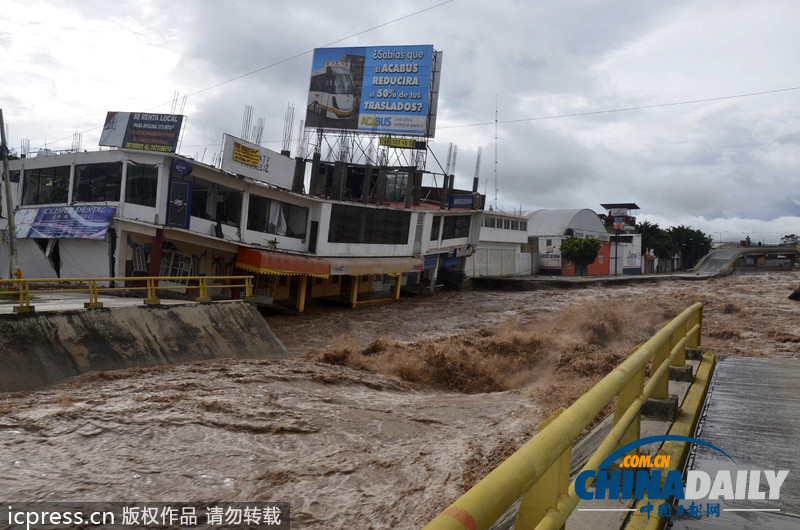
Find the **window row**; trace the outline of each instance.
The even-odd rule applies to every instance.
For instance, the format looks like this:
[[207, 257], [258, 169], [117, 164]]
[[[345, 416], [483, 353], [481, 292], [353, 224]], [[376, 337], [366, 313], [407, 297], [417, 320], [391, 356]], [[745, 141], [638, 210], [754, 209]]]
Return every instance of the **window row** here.
[[[246, 228], [256, 231], [301, 239], [305, 238], [308, 215], [308, 208], [252, 195]], [[240, 225], [243, 192], [189, 175], [184, 180], [192, 181], [191, 210], [192, 216], [234, 226]], [[72, 200], [76, 202], [119, 202], [122, 182], [122, 162], [76, 165], [74, 172]], [[60, 204], [69, 203], [70, 165], [28, 170], [24, 172], [22, 205]], [[157, 165], [145, 165], [128, 161], [125, 202], [150, 207], [156, 207], [159, 169]], [[19, 171], [14, 171], [14, 177], [19, 180]]]
[[184, 178], [193, 182], [191, 205], [191, 216], [209, 220], [232, 226], [239, 226], [241, 214], [242, 198], [243, 192], [199, 178], [192, 176]]
[[335, 243], [355, 243], [404, 245], [408, 243], [409, 229], [411, 213], [399, 210], [389, 210], [332, 204], [330, 227], [328, 238], [328, 242]]
[[[107, 163], [78, 165], [75, 168], [72, 197], [74, 202], [119, 202], [122, 179], [122, 162]], [[32, 205], [69, 203], [70, 166], [26, 170], [23, 184], [22, 205]], [[128, 181], [126, 191], [126, 202], [154, 207], [156, 203], [156, 196], [158, 177], [158, 167], [128, 163]]]
[[464, 238], [470, 235], [471, 215], [464, 215], [462, 216], [448, 216], [444, 217], [442, 233], [442, 240]]
[[493, 228], [510, 230], [527, 231], [527, 221], [522, 221], [490, 216], [484, 215], [483, 219], [482, 226], [488, 228]]
[[264, 197], [252, 195], [250, 199], [247, 224], [247, 229], [264, 233], [273, 234], [301, 239], [305, 239], [308, 214], [307, 208]]

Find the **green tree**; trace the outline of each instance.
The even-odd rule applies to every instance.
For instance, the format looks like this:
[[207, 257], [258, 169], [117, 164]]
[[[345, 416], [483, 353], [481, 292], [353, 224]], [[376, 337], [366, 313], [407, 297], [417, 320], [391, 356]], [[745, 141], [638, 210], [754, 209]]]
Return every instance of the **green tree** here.
[[669, 259], [674, 253], [674, 245], [671, 237], [668, 231], [662, 229], [656, 224], [651, 224], [647, 220], [637, 225], [637, 232], [642, 234], [642, 243], [643, 251], [646, 249], [653, 249], [656, 257], [660, 259]]
[[586, 274], [586, 267], [595, 261], [602, 246], [602, 242], [598, 239], [592, 238], [570, 238], [561, 241], [560, 249], [562, 258], [572, 262], [583, 269], [575, 272], [582, 274]]
[[684, 268], [688, 269], [695, 266], [698, 261], [710, 251], [711, 247], [711, 237], [699, 230], [681, 225], [677, 227], [671, 227], [668, 231], [675, 246], [676, 250], [680, 250], [683, 258]]
[[781, 246], [792, 246], [800, 244], [800, 238], [795, 234], [786, 234], [781, 239]]

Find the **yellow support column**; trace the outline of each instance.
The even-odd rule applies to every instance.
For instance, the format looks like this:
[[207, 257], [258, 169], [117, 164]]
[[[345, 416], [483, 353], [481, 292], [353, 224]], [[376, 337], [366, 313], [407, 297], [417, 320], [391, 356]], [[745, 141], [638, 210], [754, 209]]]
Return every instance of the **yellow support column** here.
[[[655, 372], [662, 364], [668, 360], [671, 352], [671, 341], [667, 341], [657, 351], [653, 359], [651, 370], [651, 374]], [[668, 395], [669, 385], [669, 374], [667, 372], [656, 385], [651, 395], [651, 399], [666, 399]]]
[[93, 279], [89, 281], [88, 291], [89, 295], [89, 303], [84, 303], [84, 307], [87, 309], [103, 308], [103, 304], [99, 300], [99, 293], [96, 280]]
[[304, 311], [307, 286], [308, 275], [303, 274], [300, 278], [300, 283], [298, 291], [297, 306], [297, 310], [301, 313]]
[[160, 300], [156, 296], [156, 285], [157, 281], [152, 278], [147, 278], [147, 298], [144, 302], [145, 305], [160, 305]]
[[394, 299], [397, 300], [400, 298], [400, 294], [402, 282], [402, 275], [401, 273], [396, 275], [396, 282], [394, 290]]
[[687, 323], [687, 331], [691, 331], [695, 325], [700, 325], [700, 332], [689, 338], [687, 342], [686, 347], [692, 349], [700, 348], [701, 344], [701, 338], [703, 318], [703, 309], [702, 306], [699, 310], [690, 317]]
[[199, 296], [195, 299], [199, 303], [210, 303], [212, 299], [208, 296], [208, 292], [207, 280], [205, 277], [201, 277], [199, 280], [198, 290], [199, 288]]
[[252, 302], [256, 301], [256, 296], [254, 295], [253, 280], [253, 276], [247, 276], [245, 279], [245, 291], [244, 300]]
[[30, 305], [30, 294], [29, 281], [21, 279], [21, 270], [18, 268], [14, 275], [20, 277], [19, 286], [19, 306], [14, 306], [12, 310], [16, 313], [21, 313], [34, 312], [36, 307]]
[[[567, 448], [558, 458], [527, 491], [522, 494], [515, 529], [524, 529], [535, 528], [542, 520], [548, 511], [556, 507], [560, 496], [567, 494], [570, 482], [569, 478], [571, 454], [571, 448]], [[566, 409], [562, 407], [555, 412], [546, 420], [539, 425], [539, 434]]]
[[[614, 426], [620, 421], [634, 401], [639, 398], [642, 394], [644, 386], [645, 372], [646, 367], [644, 366], [634, 374], [632, 379], [623, 387], [619, 394], [614, 414]], [[620, 439], [617, 445], [617, 449], [629, 443], [640, 439], [641, 435], [641, 412], [638, 412], [635, 418]], [[638, 347], [632, 351], [630, 355], [633, 355], [638, 349]]]
[[352, 282], [350, 298], [351, 307], [354, 308], [357, 306], [358, 289], [359, 289], [360, 276], [354, 276], [350, 277], [353, 278]]
[[[675, 367], [682, 367], [686, 365], [686, 359], [685, 346], [679, 350], [673, 361], [671, 365]], [[686, 329], [682, 330], [677, 330], [673, 332], [671, 339], [671, 350], [675, 348], [684, 337], [686, 334]]]

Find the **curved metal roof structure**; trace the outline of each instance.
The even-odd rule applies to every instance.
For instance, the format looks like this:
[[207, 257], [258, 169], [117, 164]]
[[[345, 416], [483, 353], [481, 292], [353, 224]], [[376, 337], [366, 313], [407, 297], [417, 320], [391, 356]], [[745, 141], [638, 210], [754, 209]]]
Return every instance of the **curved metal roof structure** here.
[[596, 233], [606, 233], [603, 223], [595, 212], [589, 209], [541, 209], [525, 213], [528, 218], [528, 235], [536, 237], [547, 236], [565, 236], [567, 229]]

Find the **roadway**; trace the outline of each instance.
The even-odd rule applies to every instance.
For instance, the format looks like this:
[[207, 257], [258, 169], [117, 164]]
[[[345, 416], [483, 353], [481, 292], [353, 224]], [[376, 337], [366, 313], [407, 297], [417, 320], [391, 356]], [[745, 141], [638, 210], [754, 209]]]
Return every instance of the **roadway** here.
[[731, 272], [733, 267], [740, 258], [746, 255], [758, 255], [767, 256], [767, 254], [776, 255], [792, 255], [797, 256], [799, 251], [797, 247], [746, 247], [724, 246], [710, 252], [700, 260], [690, 272], [706, 275], [714, 275], [725, 272]]
[[741, 248], [722, 248], [710, 251], [692, 271], [705, 274], [714, 274], [718, 273], [731, 264], [738, 258], [742, 250]]

